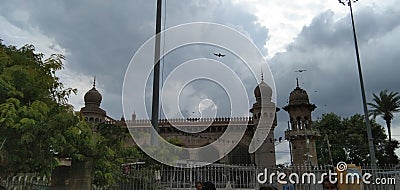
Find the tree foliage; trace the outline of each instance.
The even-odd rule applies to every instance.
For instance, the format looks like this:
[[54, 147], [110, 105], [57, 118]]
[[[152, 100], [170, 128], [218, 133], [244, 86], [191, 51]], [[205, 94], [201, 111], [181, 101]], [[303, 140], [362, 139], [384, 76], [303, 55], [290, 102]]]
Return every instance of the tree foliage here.
[[5, 46], [0, 42], [0, 140], [4, 143], [1, 151], [2, 159], [0, 170], [3, 174], [21, 172], [47, 172], [58, 163], [54, 156], [58, 153], [64, 153], [71, 152], [68, 148], [64, 148], [67, 143], [68, 135], [68, 131], [74, 128], [85, 128], [73, 111], [72, 106], [68, 105], [67, 101], [70, 95], [76, 92], [76, 89], [69, 88], [65, 88], [56, 75], [56, 71], [62, 70], [62, 60], [65, 58], [61, 55], [53, 55], [43, 61], [43, 54], [35, 53], [35, 48], [31, 45], [26, 45], [18, 49], [13, 46]]
[[[333, 113], [323, 115], [321, 119], [317, 120], [313, 125], [321, 132], [321, 138], [316, 142], [318, 161], [321, 164], [334, 164], [343, 161], [356, 164], [370, 164], [369, 149], [364, 117], [361, 115], [357, 114], [348, 118], [342, 118]], [[382, 126], [376, 123], [374, 119], [371, 119], [371, 124], [377, 160], [379, 165], [390, 164], [398, 164], [399, 160], [394, 151], [399, 147], [399, 143], [395, 141], [390, 142], [386, 140], [386, 135]], [[329, 148], [331, 152], [333, 163], [331, 163], [329, 156]]]
[[20, 48], [3, 45], [0, 39], [0, 163], [0, 175], [9, 175], [15, 173], [50, 173], [59, 163], [57, 158], [69, 158], [80, 161], [92, 160], [95, 164], [94, 177], [95, 182], [103, 185], [115, 182], [118, 172], [121, 173], [120, 165], [127, 156], [133, 158], [139, 154], [135, 148], [123, 146], [125, 137], [129, 134], [126, 128], [120, 126], [103, 124], [97, 126], [86, 123], [78, 113], [73, 111], [73, 107], [67, 103], [71, 94], [76, 93], [76, 89], [65, 88], [55, 73], [63, 68], [62, 61], [65, 57], [61, 55], [52, 55], [45, 60], [43, 54], [36, 53], [33, 45], [26, 45]]
[[98, 139], [96, 147], [97, 151], [93, 156], [94, 162], [94, 183], [97, 185], [103, 186], [111, 184], [115, 184], [117, 180], [121, 179], [122, 173], [122, 164], [131, 162], [135, 162], [143, 159], [144, 155], [138, 150], [136, 146], [129, 146], [130, 143], [125, 142], [130, 138], [128, 129], [124, 125], [112, 124], [107, 124], [103, 123], [96, 126], [96, 135], [98, 135]]

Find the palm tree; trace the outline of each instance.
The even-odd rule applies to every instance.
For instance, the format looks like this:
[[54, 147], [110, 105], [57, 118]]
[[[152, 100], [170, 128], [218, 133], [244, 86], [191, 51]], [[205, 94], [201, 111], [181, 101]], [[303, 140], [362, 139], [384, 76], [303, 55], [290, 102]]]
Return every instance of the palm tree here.
[[388, 90], [384, 90], [379, 93], [379, 96], [373, 93], [373, 99], [374, 103], [368, 103], [368, 105], [372, 108], [371, 111], [371, 116], [372, 114], [375, 119], [379, 114], [386, 122], [386, 123], [388, 131], [389, 141], [391, 141], [391, 121], [393, 118], [393, 114], [399, 112], [400, 112], [400, 96], [398, 92], [388, 92]]

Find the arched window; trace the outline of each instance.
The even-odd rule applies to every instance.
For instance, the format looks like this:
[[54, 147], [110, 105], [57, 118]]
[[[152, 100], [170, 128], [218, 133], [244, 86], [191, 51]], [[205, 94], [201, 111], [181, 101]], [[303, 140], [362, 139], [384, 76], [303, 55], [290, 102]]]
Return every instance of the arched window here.
[[299, 115], [297, 118], [296, 116], [297, 123], [297, 127], [298, 129], [302, 129], [301, 122], [301, 118]]
[[310, 128], [310, 124], [309, 120], [307, 116], [304, 117], [304, 122], [305, 128], [309, 129]]

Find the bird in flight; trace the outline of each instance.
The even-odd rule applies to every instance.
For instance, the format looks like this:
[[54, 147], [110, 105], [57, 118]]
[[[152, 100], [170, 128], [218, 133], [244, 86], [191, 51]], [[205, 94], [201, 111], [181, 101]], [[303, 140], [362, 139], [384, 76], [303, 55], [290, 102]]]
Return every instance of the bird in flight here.
[[215, 56], [220, 57], [224, 57], [226, 55], [219, 53], [214, 53]]
[[299, 72], [300, 73], [308, 70], [300, 69], [298, 70], [297, 70], [294, 72]]

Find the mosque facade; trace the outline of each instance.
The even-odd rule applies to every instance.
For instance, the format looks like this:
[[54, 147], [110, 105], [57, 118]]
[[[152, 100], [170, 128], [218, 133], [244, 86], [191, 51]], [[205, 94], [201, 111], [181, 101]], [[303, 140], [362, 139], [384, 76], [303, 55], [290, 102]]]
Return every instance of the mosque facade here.
[[[181, 146], [189, 148], [201, 147], [209, 144], [216, 140], [223, 134], [227, 127], [239, 123], [247, 122], [245, 131], [243, 137], [237, 142], [237, 146], [227, 155], [220, 159], [217, 163], [233, 165], [255, 165], [261, 167], [270, 168], [276, 166], [274, 132], [277, 125], [276, 113], [280, 109], [271, 101], [272, 93], [272, 89], [262, 80], [254, 90], [254, 94], [256, 101], [249, 110], [251, 117], [247, 118], [243, 117], [211, 118], [162, 119], [159, 120], [159, 124], [158, 133], [166, 140], [174, 139], [178, 141]], [[294, 164], [317, 164], [317, 157], [315, 147], [315, 140], [319, 137], [319, 133], [312, 128], [311, 112], [317, 107], [313, 104], [310, 104], [307, 93], [298, 86], [291, 92], [289, 104], [282, 108], [289, 113], [290, 127], [285, 133], [285, 138], [290, 142], [291, 150], [291, 159]], [[119, 121], [107, 116], [105, 109], [104, 111], [100, 106], [103, 97], [96, 88], [94, 82], [93, 88], [88, 91], [84, 96], [85, 106], [81, 108], [80, 112], [87, 122], [94, 124], [104, 123], [112, 123], [127, 126], [126, 123], [135, 124], [134, 126], [144, 128], [150, 126], [150, 120], [141, 120], [137, 119], [135, 113], [127, 121], [123, 116]], [[196, 127], [204, 125], [209, 126], [199, 133], [194, 134], [182, 132], [174, 127], [176, 125], [187, 127]], [[254, 153], [249, 153], [249, 145], [250, 147], [253, 139], [262, 139], [262, 137], [254, 137], [255, 134], [267, 135], [266, 139]], [[268, 129], [266, 132], [256, 133], [257, 129]], [[213, 154], [220, 154], [217, 148]], [[270, 109], [276, 109], [271, 113]], [[265, 118], [267, 120], [272, 122], [265, 122]], [[135, 144], [131, 140], [133, 147]], [[263, 126], [267, 125], [272, 127]]]

